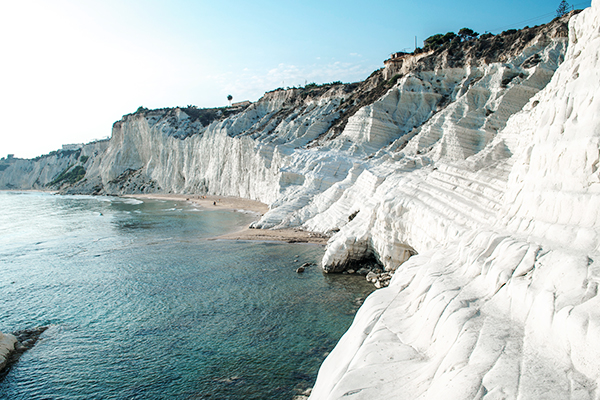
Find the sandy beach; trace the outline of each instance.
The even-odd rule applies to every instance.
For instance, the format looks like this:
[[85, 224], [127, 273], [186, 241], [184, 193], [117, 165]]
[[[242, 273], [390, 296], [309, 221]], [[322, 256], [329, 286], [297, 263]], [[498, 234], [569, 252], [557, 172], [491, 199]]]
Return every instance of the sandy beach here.
[[[257, 219], [269, 210], [266, 204], [256, 201], [237, 197], [192, 195], [178, 194], [136, 194], [122, 196], [141, 199], [167, 200], [176, 201], [189, 201], [207, 209], [238, 210], [250, 211], [257, 214]], [[251, 229], [248, 227], [240, 227], [239, 231], [234, 232], [213, 238], [210, 240], [246, 240], [269, 241], [281, 241], [291, 243], [305, 243], [326, 244], [329, 238], [321, 234], [309, 232], [298, 229], [278, 229], [274, 230], [260, 229]]]
[[262, 215], [268, 211], [268, 206], [265, 204], [257, 201], [235, 197], [215, 196], [187, 195], [183, 194], [134, 194], [130, 195], [124, 195], [121, 197], [128, 197], [142, 199], [166, 200], [177, 201], [187, 201], [192, 202], [202, 207], [209, 209], [242, 210], [254, 212]]
[[212, 240], [222, 239], [225, 240], [249, 240], [272, 241], [281, 241], [291, 243], [305, 243], [326, 244], [329, 238], [320, 234], [294, 229], [252, 229], [246, 228], [242, 230], [217, 237]]

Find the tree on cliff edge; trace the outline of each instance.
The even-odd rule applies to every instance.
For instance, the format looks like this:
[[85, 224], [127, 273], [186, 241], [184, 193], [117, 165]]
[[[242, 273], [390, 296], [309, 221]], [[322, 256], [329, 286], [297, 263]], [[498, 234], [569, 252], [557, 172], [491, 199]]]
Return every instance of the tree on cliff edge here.
[[462, 40], [469, 40], [477, 38], [479, 35], [478, 33], [469, 28], [463, 28], [459, 30], [458, 35]]
[[571, 8], [568, 3], [564, 0], [562, 0], [558, 7], [556, 11], [557, 17], [560, 17], [566, 14], [570, 11]]

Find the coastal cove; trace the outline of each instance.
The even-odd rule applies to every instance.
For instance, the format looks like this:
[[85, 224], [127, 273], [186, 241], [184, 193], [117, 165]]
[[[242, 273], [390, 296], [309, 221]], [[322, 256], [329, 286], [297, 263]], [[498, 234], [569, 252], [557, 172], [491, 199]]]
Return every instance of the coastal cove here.
[[184, 200], [166, 199], [161, 200], [92, 196], [67, 196], [36, 192], [0, 192], [2, 208], [0, 242], [0, 297], [4, 305], [1, 311], [0, 331], [7, 333], [38, 326], [49, 326], [33, 349], [26, 351], [0, 384], [0, 399], [158, 398], [289, 399], [312, 386], [321, 362], [349, 326], [358, 307], [373, 288], [363, 277], [325, 274], [315, 265], [298, 275], [294, 270], [300, 263], [317, 263], [324, 252], [322, 245], [207, 239], [238, 230], [256, 218], [255, 213], [208, 209]]
[[[308, 400], [600, 399], [600, 0], [593, 0], [590, 8], [568, 12], [543, 25], [470, 37], [443, 35], [444, 40], [417, 52], [395, 54], [362, 82], [318, 84], [268, 91], [258, 101], [239, 107], [200, 110], [194, 106], [150, 109], [142, 107], [114, 122], [110, 138], [71, 146], [29, 160], [10, 155], [0, 159], [0, 190], [56, 190], [60, 195], [6, 193], [0, 224], [7, 227], [0, 237], [1, 301], [0, 331], [12, 332], [40, 325], [49, 327], [33, 350], [26, 352], [0, 387], [9, 398], [49, 397], [44, 388], [84, 387], [87, 392], [62, 397], [87, 398], [99, 387], [126, 398], [292, 398], [310, 385], [318, 367], [319, 371]], [[235, 204], [235, 198], [251, 199], [256, 210]], [[91, 357], [100, 370], [80, 373]], [[378, 291], [357, 274], [365, 273]]]
[[[238, 212], [248, 213], [257, 217], [256, 220], [264, 215], [269, 209], [268, 205], [257, 201], [243, 198], [227, 196], [171, 194], [136, 194], [122, 196], [128, 198], [181, 201], [189, 202], [206, 210], [224, 210]], [[238, 229], [213, 238], [211, 239], [240, 240], [277, 241], [292, 243], [302, 243], [327, 244], [328, 237], [324, 235], [295, 228], [285, 228], [273, 230], [250, 229], [247, 224], [238, 227]]]

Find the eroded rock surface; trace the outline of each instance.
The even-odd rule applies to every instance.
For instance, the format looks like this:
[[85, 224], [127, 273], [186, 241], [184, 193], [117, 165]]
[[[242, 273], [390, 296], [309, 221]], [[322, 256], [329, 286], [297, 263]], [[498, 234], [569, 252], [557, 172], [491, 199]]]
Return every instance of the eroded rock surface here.
[[10, 334], [6, 334], [0, 333], [0, 381], [4, 378], [12, 366], [17, 363], [22, 354], [33, 347], [39, 339], [41, 334], [48, 329], [48, 326], [41, 326], [33, 328], [17, 331]]
[[[199, 114], [186, 109], [140, 110], [115, 123], [110, 141], [85, 145], [78, 154], [59, 152], [34, 160], [13, 160], [0, 166], [0, 188], [53, 187], [67, 193], [115, 194], [161, 192], [241, 196], [268, 203], [271, 208], [253, 228], [297, 227], [331, 237], [320, 267], [329, 272], [369, 271], [363, 264], [374, 263], [380, 270], [374, 278], [382, 288], [366, 299], [350, 329], [324, 363], [310, 399], [484, 399], [598, 398], [597, 386], [600, 378], [600, 305], [598, 300], [600, 228], [599, 164], [600, 152], [600, 0], [593, 0], [592, 8], [560, 18], [544, 26], [452, 46], [430, 53], [410, 56], [371, 75], [365, 82], [273, 91], [246, 108], [224, 113]], [[86, 176], [77, 179], [76, 166], [84, 167]]]

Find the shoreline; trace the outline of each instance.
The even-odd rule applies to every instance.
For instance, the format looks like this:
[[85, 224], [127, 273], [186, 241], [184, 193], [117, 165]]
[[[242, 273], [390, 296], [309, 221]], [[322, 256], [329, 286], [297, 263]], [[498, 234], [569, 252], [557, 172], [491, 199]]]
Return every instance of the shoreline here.
[[291, 228], [285, 229], [254, 229], [247, 227], [241, 230], [222, 235], [207, 240], [225, 240], [248, 241], [274, 241], [292, 243], [305, 243], [325, 245], [328, 241], [329, 237], [316, 233]]
[[[117, 197], [130, 198], [190, 202], [208, 210], [213, 210], [242, 211], [256, 214], [257, 218], [252, 222], [256, 221], [266, 213], [269, 209], [267, 204], [254, 200], [230, 196], [177, 194], [126, 194], [120, 195]], [[318, 233], [306, 231], [298, 228], [270, 229], [254, 229], [244, 225], [240, 225], [235, 231], [207, 239], [208, 240], [260, 241], [272, 241], [292, 243], [304, 243], [325, 245], [328, 241], [329, 237]], [[35, 189], [9, 189], [1, 191], [20, 192], [37, 192], [55, 194], [59, 191]]]
[[235, 197], [207, 195], [206, 196], [200, 195], [172, 194], [160, 194], [128, 194], [122, 195], [119, 197], [130, 198], [178, 201], [185, 201], [193, 203], [207, 209], [236, 210], [242, 210], [264, 215], [269, 209], [267, 205], [258, 201]]
[[[216, 210], [243, 211], [255, 213], [259, 218], [269, 210], [269, 206], [261, 202], [237, 197], [206, 195], [166, 194], [128, 194], [120, 196], [127, 198], [178, 201], [185, 201], [193, 203], [208, 210]], [[329, 239], [327, 236], [316, 233], [305, 231], [297, 228], [277, 229], [253, 229], [246, 226], [241, 226], [236, 231], [210, 238], [208, 240], [260, 241], [272, 241], [294, 243], [326, 244]]]

